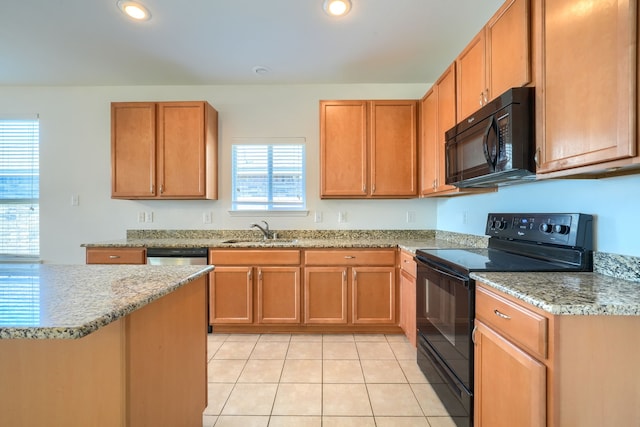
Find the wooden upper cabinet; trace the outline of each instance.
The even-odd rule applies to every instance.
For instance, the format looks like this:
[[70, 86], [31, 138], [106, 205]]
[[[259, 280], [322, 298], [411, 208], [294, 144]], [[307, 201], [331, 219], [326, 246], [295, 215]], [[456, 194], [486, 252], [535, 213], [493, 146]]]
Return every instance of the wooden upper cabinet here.
[[420, 195], [424, 196], [434, 192], [436, 188], [436, 183], [438, 170], [437, 151], [437, 147], [436, 143], [437, 137], [437, 108], [438, 86], [436, 84], [427, 92], [420, 102], [420, 191]]
[[445, 166], [445, 132], [456, 125], [456, 65], [454, 62], [441, 76], [421, 101], [421, 184], [421, 196], [455, 194], [461, 192], [458, 188], [445, 184], [446, 171]]
[[457, 75], [457, 108], [458, 118], [462, 120], [475, 112], [483, 105], [496, 98], [510, 88], [524, 86], [531, 82], [531, 17], [529, 0], [508, 0], [494, 15], [487, 24], [473, 39], [456, 59]]
[[591, 171], [624, 165], [613, 161], [637, 156], [636, 127], [637, 66], [636, 59], [637, 33], [637, 2], [627, 0], [591, 2], [586, 6], [578, 0], [547, 0], [540, 3], [537, 19], [540, 45], [536, 72], [541, 78], [544, 91], [537, 91], [536, 105], [537, 127], [537, 173], [544, 173], [565, 170], [565, 175], [586, 171], [590, 168], [574, 171], [568, 169], [592, 165]]
[[159, 103], [136, 102], [132, 103], [111, 103], [112, 123], [112, 198], [143, 199], [217, 199], [217, 111], [206, 102], [165, 102]]
[[417, 190], [417, 102], [413, 100], [404, 101], [371, 101], [371, 162], [370, 173], [371, 197], [416, 197]]
[[489, 100], [496, 98], [512, 87], [522, 87], [532, 82], [532, 57], [531, 53], [532, 33], [531, 29], [532, 25], [530, 0], [508, 0], [493, 16], [485, 27], [486, 65], [486, 79]]
[[457, 78], [458, 81], [456, 94], [457, 96], [457, 114], [460, 119], [464, 119], [479, 109], [487, 100], [487, 86], [485, 82], [485, 32], [484, 28], [474, 38], [460, 54], [456, 60]]
[[155, 164], [156, 154], [156, 103], [111, 103], [111, 156], [112, 178], [112, 197], [124, 198], [145, 196], [150, 197], [155, 196], [156, 168]]
[[367, 193], [368, 182], [367, 177], [368, 151], [367, 124], [367, 101], [320, 101], [320, 155], [321, 197], [365, 197]]
[[417, 196], [417, 104], [415, 100], [384, 101], [320, 101], [321, 198], [408, 198]]

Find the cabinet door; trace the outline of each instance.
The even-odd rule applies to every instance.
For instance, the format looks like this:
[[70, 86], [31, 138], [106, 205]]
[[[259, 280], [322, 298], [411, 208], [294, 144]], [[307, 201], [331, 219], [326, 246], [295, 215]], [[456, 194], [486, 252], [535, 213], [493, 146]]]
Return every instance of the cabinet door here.
[[305, 267], [304, 296], [305, 305], [304, 308], [304, 321], [308, 324], [346, 324], [348, 321], [347, 314], [348, 300], [348, 292], [347, 267]]
[[474, 425], [481, 427], [509, 427], [513, 426], [526, 427], [542, 427], [546, 425], [546, 369], [544, 365], [480, 322], [476, 321], [475, 340], [475, 402]]
[[206, 152], [205, 147], [205, 114], [203, 102], [170, 102], [172, 103], [158, 103], [158, 118], [157, 122], [158, 144], [158, 193], [160, 197], [175, 198], [205, 197]]
[[578, 0], [555, 0], [541, 2], [542, 23], [541, 34], [541, 54], [539, 61], [543, 90], [537, 91], [536, 105], [538, 150], [538, 172], [549, 172], [634, 156], [636, 152], [634, 129], [636, 121], [636, 73], [635, 52], [631, 47], [636, 46], [636, 2], [626, 0], [590, 2], [588, 7]]
[[134, 103], [111, 103], [111, 140], [112, 198], [143, 197], [153, 197], [156, 193], [155, 183], [156, 179], [156, 107], [155, 103], [132, 102]]
[[396, 322], [395, 309], [396, 302], [395, 279], [395, 268], [391, 267], [352, 267], [352, 322], [355, 324], [391, 324]]
[[478, 110], [484, 103], [487, 97], [485, 79], [485, 31], [483, 28], [456, 59], [457, 85], [457, 114], [460, 119], [464, 119]]
[[486, 57], [487, 67], [486, 77], [489, 93], [489, 101], [511, 88], [524, 86], [531, 81], [530, 26], [531, 21], [529, 0], [511, 0], [506, 2], [488, 23], [486, 27]]
[[371, 188], [370, 192], [373, 197], [409, 197], [417, 195], [417, 144], [416, 101], [409, 100], [405, 101], [372, 101], [371, 106], [371, 165], [370, 176]]
[[437, 110], [438, 114], [437, 125], [436, 145], [437, 155], [437, 170], [436, 191], [440, 192], [450, 190], [457, 190], [454, 186], [445, 184], [445, 178], [446, 174], [445, 165], [445, 132], [456, 125], [456, 87], [455, 64], [453, 64], [442, 76], [438, 83], [438, 95]]
[[414, 347], [416, 346], [416, 278], [408, 273], [404, 270], [400, 270], [400, 311], [399, 318], [401, 327], [404, 331], [406, 336]]
[[210, 291], [209, 295], [210, 303], [210, 324], [235, 323], [253, 323], [253, 306], [252, 267], [232, 267], [216, 266], [215, 270], [209, 274], [210, 284]]
[[86, 264], [146, 264], [146, 248], [86, 248]]
[[420, 117], [421, 122], [420, 127], [421, 136], [420, 141], [420, 195], [427, 195], [435, 191], [436, 187], [437, 173], [438, 169], [437, 164], [437, 108], [438, 86], [434, 85], [425, 95], [421, 100]]
[[360, 197], [365, 197], [368, 191], [367, 174], [368, 155], [367, 144], [367, 101], [320, 101], [320, 151], [321, 197], [339, 197], [343, 196]]
[[258, 323], [300, 323], [300, 267], [257, 267], [257, 297]]

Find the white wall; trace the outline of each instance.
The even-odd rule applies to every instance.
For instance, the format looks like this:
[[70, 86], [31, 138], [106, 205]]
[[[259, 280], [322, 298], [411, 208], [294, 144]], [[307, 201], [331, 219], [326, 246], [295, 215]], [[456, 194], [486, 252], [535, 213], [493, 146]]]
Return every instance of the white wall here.
[[[127, 229], [247, 229], [249, 224], [263, 218], [231, 217], [226, 213], [230, 207], [230, 144], [233, 137], [305, 137], [307, 145], [307, 206], [311, 213], [308, 217], [265, 217], [274, 229], [433, 229], [436, 225], [436, 200], [346, 201], [319, 199], [319, 117], [318, 100], [323, 99], [381, 99], [420, 98], [429, 86], [425, 85], [216, 86], [134, 87], [0, 87], [0, 115], [40, 114], [41, 133], [41, 257], [47, 263], [84, 263], [84, 251], [80, 243], [123, 239]], [[110, 195], [110, 101], [207, 100], [219, 111], [220, 161], [218, 201], [143, 201], [111, 200]], [[153, 211], [154, 223], [137, 223], [139, 211]], [[205, 211], [213, 212], [213, 224], [204, 224], [202, 218]], [[415, 211], [417, 222], [406, 223], [406, 211]], [[347, 212], [347, 223], [337, 223], [338, 210]], [[323, 223], [314, 223], [313, 214], [316, 210], [323, 212]], [[79, 195], [80, 206], [71, 206], [71, 195]]]
[[[595, 215], [595, 247], [597, 251], [627, 255], [640, 256], [640, 225], [638, 221], [640, 210], [640, 175], [594, 180], [557, 180], [541, 181], [501, 188], [497, 193], [460, 197], [439, 201], [438, 206], [437, 225], [438, 229], [480, 235], [484, 235], [487, 214], [491, 212], [575, 212]], [[465, 211], [467, 220], [465, 225]]]

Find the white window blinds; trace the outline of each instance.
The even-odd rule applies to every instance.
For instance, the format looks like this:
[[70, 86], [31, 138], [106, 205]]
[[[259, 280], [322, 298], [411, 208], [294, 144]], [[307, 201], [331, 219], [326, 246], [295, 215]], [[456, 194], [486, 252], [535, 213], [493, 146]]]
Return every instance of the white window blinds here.
[[305, 181], [305, 144], [233, 144], [232, 149], [232, 210], [301, 210], [306, 208]]
[[39, 258], [39, 123], [38, 119], [22, 120], [10, 120], [0, 119], [0, 257], [20, 257]]

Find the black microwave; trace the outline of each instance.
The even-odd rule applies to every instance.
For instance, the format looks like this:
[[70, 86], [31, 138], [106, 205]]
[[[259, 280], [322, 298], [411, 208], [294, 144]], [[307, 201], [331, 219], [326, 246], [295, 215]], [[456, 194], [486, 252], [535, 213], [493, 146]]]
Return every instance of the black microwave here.
[[535, 89], [531, 87], [511, 88], [499, 97], [489, 103], [445, 133], [445, 155], [446, 183], [459, 187], [492, 187], [535, 179], [535, 139], [534, 132], [535, 124], [534, 103]]

